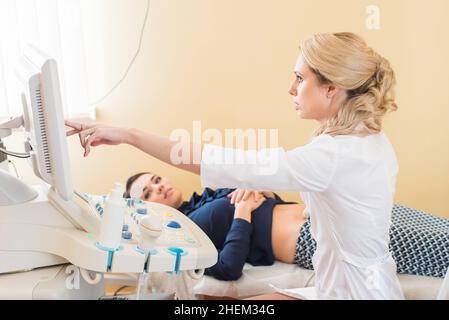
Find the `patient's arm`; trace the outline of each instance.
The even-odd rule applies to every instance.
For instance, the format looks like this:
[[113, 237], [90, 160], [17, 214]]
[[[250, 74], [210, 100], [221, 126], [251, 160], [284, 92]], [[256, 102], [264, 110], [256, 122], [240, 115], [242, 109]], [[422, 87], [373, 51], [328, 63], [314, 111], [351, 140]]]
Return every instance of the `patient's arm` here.
[[265, 197], [257, 198], [253, 195], [247, 200], [242, 200], [235, 206], [234, 219], [223, 246], [223, 249], [219, 251], [218, 261], [216, 265], [206, 270], [206, 274], [211, 275], [220, 280], [237, 280], [242, 274], [243, 268], [249, 254], [251, 234], [253, 229], [251, 222], [251, 213], [255, 210], [265, 201]]
[[233, 222], [230, 230], [228, 233], [222, 250], [219, 250], [217, 263], [213, 266], [205, 270], [205, 274], [210, 275], [220, 280], [228, 280], [226, 281], [237, 280], [242, 275], [242, 271], [248, 255], [250, 246], [250, 239], [253, 228], [252, 224], [241, 218], [236, 218]]

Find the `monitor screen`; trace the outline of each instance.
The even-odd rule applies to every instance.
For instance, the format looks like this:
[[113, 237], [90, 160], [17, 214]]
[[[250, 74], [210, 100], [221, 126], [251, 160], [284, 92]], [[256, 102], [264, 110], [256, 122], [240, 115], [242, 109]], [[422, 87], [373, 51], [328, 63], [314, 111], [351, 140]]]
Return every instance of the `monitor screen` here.
[[73, 195], [73, 190], [65, 131], [62, 102], [57, 64], [55, 60], [49, 57], [35, 46], [28, 46], [19, 62], [17, 70], [17, 75], [22, 87], [22, 101], [24, 117], [24, 125], [26, 133], [25, 148], [30, 154], [30, 161], [36, 175], [52, 186], [58, 195], [65, 200], [70, 200]]

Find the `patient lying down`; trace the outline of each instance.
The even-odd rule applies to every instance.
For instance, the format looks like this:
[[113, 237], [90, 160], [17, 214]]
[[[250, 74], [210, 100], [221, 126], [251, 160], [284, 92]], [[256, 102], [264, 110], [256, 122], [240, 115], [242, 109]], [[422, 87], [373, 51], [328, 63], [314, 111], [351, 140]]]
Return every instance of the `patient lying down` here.
[[[128, 179], [124, 196], [165, 204], [181, 211], [200, 227], [213, 242], [218, 252], [218, 262], [204, 273], [220, 280], [237, 280], [241, 276], [245, 262], [258, 266], [270, 266], [277, 260], [286, 263], [297, 264], [302, 268], [313, 269], [311, 259], [316, 247], [315, 243], [310, 234], [310, 222], [304, 211], [304, 205], [285, 201], [272, 192], [263, 192], [259, 197], [252, 193], [248, 199], [234, 203], [235, 197], [239, 198], [243, 191], [232, 189], [213, 189], [205, 188], [202, 194], [193, 193], [188, 201], [184, 201], [182, 193], [165, 178], [146, 172], [136, 174]], [[396, 262], [399, 273], [444, 277], [449, 261], [449, 220], [439, 218], [395, 204], [392, 213], [392, 226], [390, 230], [390, 249]]]
[[305, 220], [303, 213], [304, 206], [294, 203], [288, 204], [272, 193], [267, 193], [257, 201], [254, 196], [235, 205], [231, 204], [232, 189], [221, 189], [213, 190], [206, 188], [201, 195], [194, 193], [188, 201], [183, 201], [181, 192], [166, 179], [150, 173], [140, 173], [129, 178], [126, 185], [125, 197], [139, 198], [146, 201], [157, 202], [173, 207], [184, 213], [206, 233], [219, 252], [217, 264], [206, 270], [206, 274], [221, 280], [236, 280], [241, 276], [244, 264], [248, 262], [254, 265], [272, 265], [275, 259], [287, 263], [294, 263], [295, 249], [300, 229]]

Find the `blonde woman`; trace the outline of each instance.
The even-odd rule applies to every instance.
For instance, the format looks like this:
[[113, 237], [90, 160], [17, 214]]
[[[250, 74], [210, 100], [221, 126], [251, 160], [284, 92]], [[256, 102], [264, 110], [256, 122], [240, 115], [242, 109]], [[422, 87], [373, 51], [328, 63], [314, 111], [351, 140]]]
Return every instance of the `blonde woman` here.
[[[322, 299], [404, 299], [396, 273], [396, 265], [389, 251], [389, 229], [398, 167], [394, 151], [386, 136], [381, 130], [382, 119], [386, 113], [397, 109], [394, 99], [395, 76], [389, 62], [368, 46], [363, 39], [352, 33], [316, 34], [301, 43], [299, 56], [294, 69], [295, 77], [289, 91], [293, 98], [296, 111], [301, 118], [319, 121], [319, 126], [310, 142], [305, 145], [289, 151], [279, 148], [268, 150], [277, 160], [276, 170], [269, 172], [263, 170], [257, 162], [224, 165], [214, 159], [235, 159], [234, 154], [248, 158], [250, 153], [209, 145], [202, 146], [202, 159], [200, 164], [189, 163], [175, 166], [201, 175], [202, 184], [206, 186], [237, 188], [257, 190], [299, 191], [311, 220], [311, 233], [318, 246], [312, 259], [316, 277], [315, 283], [318, 297]], [[169, 139], [137, 130], [67, 122], [72, 129], [67, 135], [78, 133], [87, 157], [92, 145], [128, 143], [161, 160], [170, 164], [170, 150], [176, 144]], [[231, 200], [237, 203], [248, 198], [250, 193], [239, 192]]]

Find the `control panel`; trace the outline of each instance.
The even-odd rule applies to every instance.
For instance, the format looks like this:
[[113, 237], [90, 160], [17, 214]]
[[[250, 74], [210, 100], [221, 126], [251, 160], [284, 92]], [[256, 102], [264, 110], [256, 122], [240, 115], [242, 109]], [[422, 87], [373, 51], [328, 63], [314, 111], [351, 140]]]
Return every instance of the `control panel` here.
[[[122, 244], [126, 244], [135, 245], [136, 250], [151, 256], [152, 264], [158, 259], [168, 255], [173, 257], [172, 262], [172, 266], [158, 267], [167, 270], [179, 271], [183, 264], [183, 260], [189, 261], [188, 265], [203, 265], [205, 261], [213, 261], [217, 259], [217, 252], [211, 241], [201, 229], [192, 221], [181, 212], [173, 208], [162, 204], [152, 202], [148, 202], [138, 199], [127, 198], [123, 200], [126, 202], [125, 217], [123, 222], [122, 235]], [[104, 205], [108, 196], [100, 196], [84, 194], [90, 205], [101, 219], [104, 212]], [[151, 272], [151, 268], [147, 271]]]

